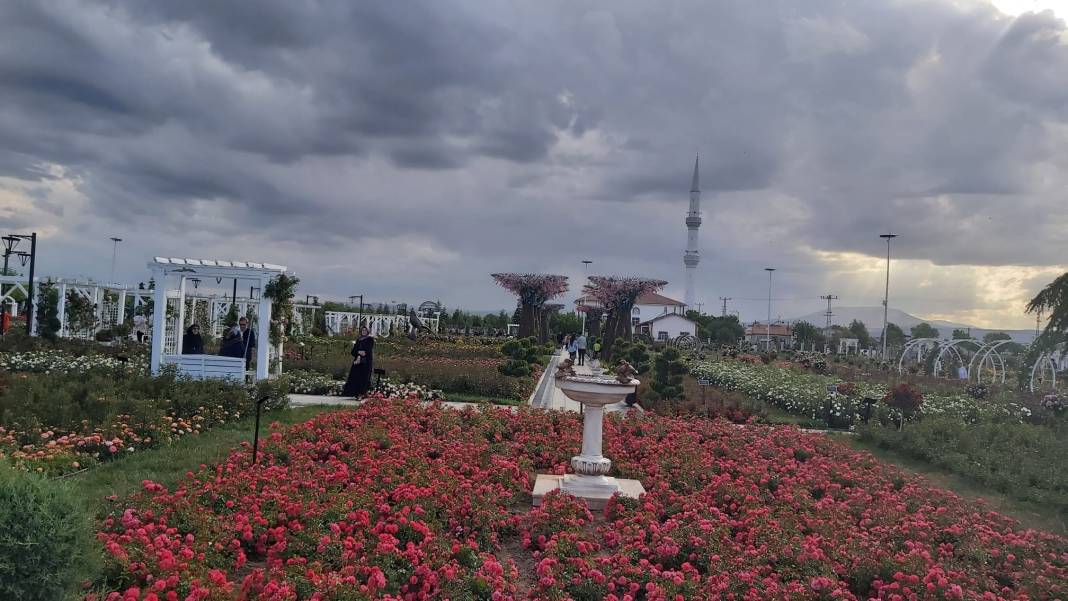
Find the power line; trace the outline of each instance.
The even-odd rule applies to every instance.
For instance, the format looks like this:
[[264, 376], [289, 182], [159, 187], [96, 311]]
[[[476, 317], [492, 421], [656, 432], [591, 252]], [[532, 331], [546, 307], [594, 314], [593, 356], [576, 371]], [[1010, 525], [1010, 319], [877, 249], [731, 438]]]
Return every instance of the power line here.
[[838, 299], [839, 297], [835, 295], [829, 293], [826, 295], [820, 296], [820, 298], [827, 301], [827, 309], [825, 313], [826, 321], [825, 329], [829, 331], [831, 327], [833, 314], [832, 309], [832, 301]]

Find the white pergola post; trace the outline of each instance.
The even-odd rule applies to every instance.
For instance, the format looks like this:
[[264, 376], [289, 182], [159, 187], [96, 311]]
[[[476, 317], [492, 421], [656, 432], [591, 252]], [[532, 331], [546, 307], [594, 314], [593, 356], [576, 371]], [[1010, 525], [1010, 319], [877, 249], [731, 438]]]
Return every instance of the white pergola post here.
[[184, 274], [179, 278], [178, 295], [178, 313], [175, 336], [176, 344], [175, 354], [181, 354], [183, 346], [185, 315], [185, 299], [186, 277]]
[[95, 324], [90, 333], [91, 338], [103, 325], [104, 305], [104, 300], [106, 296], [106, 291], [98, 286], [94, 286], [92, 290], [92, 302], [94, 306], [94, 320]]
[[67, 287], [66, 283], [60, 283], [59, 288], [58, 311], [58, 316], [60, 324], [58, 334], [59, 337], [66, 337], [67, 324], [66, 313]]
[[158, 375], [161, 363], [165, 337], [166, 295], [167, 285], [165, 272], [161, 269], [152, 269], [152, 276], [155, 282], [153, 314], [152, 318], [151, 351], [151, 371], [153, 375]]
[[122, 325], [125, 321], [125, 308], [127, 297], [127, 291], [123, 288], [119, 293], [118, 307], [117, 310], [116, 325]]
[[269, 356], [270, 334], [271, 306], [270, 299], [264, 295], [269, 278], [260, 277], [260, 292], [259, 307], [257, 313], [258, 318], [257, 337], [257, 355], [256, 380], [267, 379], [269, 374]]

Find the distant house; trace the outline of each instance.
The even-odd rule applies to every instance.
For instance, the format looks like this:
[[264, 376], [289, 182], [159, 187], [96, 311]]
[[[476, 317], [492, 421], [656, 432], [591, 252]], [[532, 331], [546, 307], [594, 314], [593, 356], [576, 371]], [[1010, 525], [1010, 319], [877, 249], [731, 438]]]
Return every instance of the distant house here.
[[755, 322], [746, 328], [745, 335], [745, 340], [757, 347], [762, 349], [766, 349], [770, 337], [771, 348], [781, 350], [793, 347], [793, 329], [790, 324], [780, 323], [774, 323], [770, 324], [758, 322]]
[[[655, 293], [647, 293], [640, 296], [636, 301], [631, 312], [631, 320], [635, 332], [638, 333], [638, 326], [657, 317], [670, 314], [677, 315], [684, 318], [687, 307], [683, 302]], [[583, 296], [575, 300], [576, 308], [583, 306], [594, 307], [599, 307], [600, 303], [594, 299]], [[696, 328], [693, 332], [696, 336]], [[674, 338], [678, 334], [670, 336]]]
[[636, 334], [645, 334], [658, 341], [667, 341], [684, 335], [697, 336], [698, 323], [678, 313], [669, 313], [659, 314], [652, 319], [637, 324], [634, 329]]

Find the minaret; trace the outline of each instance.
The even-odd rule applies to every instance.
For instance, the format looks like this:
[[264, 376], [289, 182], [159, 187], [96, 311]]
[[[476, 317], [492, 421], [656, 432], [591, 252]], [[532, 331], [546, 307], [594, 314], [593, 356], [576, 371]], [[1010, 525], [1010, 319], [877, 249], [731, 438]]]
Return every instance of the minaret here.
[[684, 301], [688, 310], [695, 307], [695, 285], [696, 269], [700, 260], [698, 248], [698, 231], [702, 222], [700, 208], [700, 201], [701, 195], [699, 187], [699, 155], [695, 160], [690, 196], [689, 210], [685, 222], [688, 230], [687, 241], [687, 248], [684, 255], [684, 263], [686, 272]]

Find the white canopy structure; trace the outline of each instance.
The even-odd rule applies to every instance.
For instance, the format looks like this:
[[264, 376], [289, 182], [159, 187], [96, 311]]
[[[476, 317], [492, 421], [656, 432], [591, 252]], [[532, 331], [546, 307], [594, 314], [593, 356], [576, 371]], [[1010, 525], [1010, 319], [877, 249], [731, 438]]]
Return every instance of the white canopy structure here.
[[[156, 257], [148, 266], [155, 281], [152, 335], [151, 369], [153, 374], [158, 374], [165, 355], [167, 298], [176, 298], [178, 315], [174, 335], [174, 355], [180, 354], [182, 343], [187, 280], [194, 277], [204, 280], [209, 278], [257, 281], [261, 292], [257, 312], [256, 379], [268, 378], [271, 300], [262, 294], [271, 279], [286, 272], [286, 266], [250, 262], [200, 259]], [[170, 363], [176, 358], [168, 357]]]

